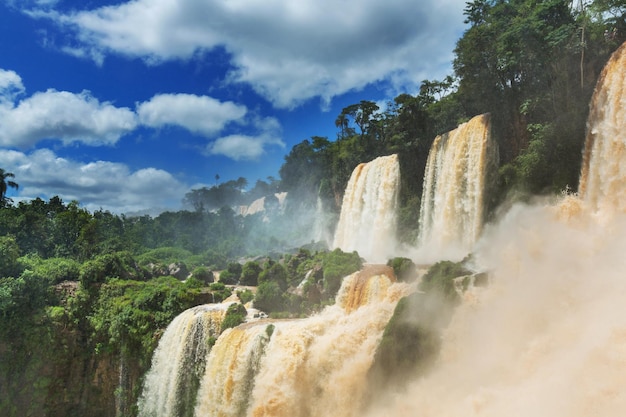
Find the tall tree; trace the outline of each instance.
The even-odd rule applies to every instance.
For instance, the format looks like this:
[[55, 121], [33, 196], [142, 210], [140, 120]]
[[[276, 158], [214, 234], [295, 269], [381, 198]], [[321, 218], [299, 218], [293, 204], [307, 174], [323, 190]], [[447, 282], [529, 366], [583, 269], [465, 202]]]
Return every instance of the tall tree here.
[[15, 178], [15, 175], [13, 173], [7, 172], [3, 169], [0, 168], [0, 206], [4, 206], [7, 202], [6, 193], [9, 187], [17, 190], [20, 186], [16, 183], [8, 178]]

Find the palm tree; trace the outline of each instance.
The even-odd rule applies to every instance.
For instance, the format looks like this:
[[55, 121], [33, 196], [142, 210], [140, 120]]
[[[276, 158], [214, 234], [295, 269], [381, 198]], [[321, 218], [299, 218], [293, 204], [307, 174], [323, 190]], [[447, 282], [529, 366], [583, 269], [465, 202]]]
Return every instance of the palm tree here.
[[15, 178], [15, 175], [13, 173], [7, 172], [4, 169], [0, 168], [0, 206], [4, 206], [7, 200], [6, 193], [9, 187], [17, 190], [20, 187], [17, 183], [11, 180], [6, 180], [9, 178]]

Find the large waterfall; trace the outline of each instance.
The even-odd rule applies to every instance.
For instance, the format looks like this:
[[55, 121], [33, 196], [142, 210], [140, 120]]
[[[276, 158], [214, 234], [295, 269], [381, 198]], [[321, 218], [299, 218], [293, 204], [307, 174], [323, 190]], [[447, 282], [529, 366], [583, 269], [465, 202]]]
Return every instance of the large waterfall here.
[[368, 413], [369, 417], [397, 416], [476, 417], [516, 416], [585, 417], [593, 416], [618, 417], [626, 415], [626, 316], [626, 256], [626, 165], [624, 159], [626, 144], [626, 90], [624, 82], [626, 71], [626, 43], [612, 57], [600, 77], [591, 104], [579, 195], [564, 195], [555, 203], [516, 204], [499, 223], [485, 230], [477, 245], [474, 258], [477, 265], [490, 270], [490, 285], [485, 288], [475, 288], [468, 292], [443, 336], [441, 353], [435, 368], [376, 410]]
[[393, 254], [395, 247], [396, 217], [400, 177], [400, 171], [398, 159], [396, 154], [377, 158], [370, 162], [360, 164], [354, 169], [347, 185], [342, 204], [340, 217], [335, 234], [333, 247], [338, 248], [348, 252], [357, 251], [360, 256], [371, 262], [385, 261]]
[[420, 212], [418, 245], [422, 251], [438, 254], [445, 250], [453, 253], [458, 250], [460, 256], [465, 256], [481, 233], [484, 219], [484, 198], [489, 167], [494, 166], [497, 155], [495, 145], [491, 139], [490, 117], [487, 113], [475, 117], [452, 131], [436, 137], [431, 147], [427, 161]]

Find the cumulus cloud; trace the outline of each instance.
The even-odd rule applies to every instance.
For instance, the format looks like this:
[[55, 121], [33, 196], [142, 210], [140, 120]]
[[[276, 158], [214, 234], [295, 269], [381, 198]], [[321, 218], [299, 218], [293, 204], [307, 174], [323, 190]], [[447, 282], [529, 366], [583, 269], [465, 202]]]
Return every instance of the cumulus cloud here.
[[[177, 126], [210, 140], [220, 137], [207, 148], [207, 154], [221, 154], [236, 160], [257, 158], [265, 152], [265, 148], [270, 145], [283, 146], [280, 123], [274, 118], [263, 118], [248, 110], [246, 106], [229, 101], [223, 102], [212, 97], [189, 94], [159, 94], [144, 102], [137, 103], [135, 111], [125, 107], [115, 107], [112, 103], [100, 101], [87, 91], [76, 93], [51, 89], [36, 93], [19, 101], [15, 100], [25, 92], [21, 77], [13, 71], [0, 69], [0, 126], [0, 146], [22, 148], [34, 147], [37, 143], [45, 139], [58, 139], [66, 145], [77, 142], [91, 146], [112, 145], [118, 142], [121, 137], [134, 131], [140, 126], [159, 128], [166, 126]], [[224, 136], [224, 130], [233, 122], [237, 129], [245, 131]]]
[[177, 125], [183, 127], [192, 132], [208, 135], [212, 135], [221, 131], [227, 123], [239, 120], [244, 117], [247, 112], [246, 107], [229, 101], [223, 102], [207, 96], [200, 96], [189, 94], [160, 94], [145, 102], [138, 104], [137, 111], [140, 122], [144, 125], [157, 128], [168, 125]]
[[185, 191], [186, 187], [168, 172], [154, 168], [146, 168], [133, 171], [125, 164], [103, 161], [84, 163], [57, 156], [52, 150], [35, 150], [29, 154], [12, 150], [0, 150], [0, 165], [6, 170], [15, 174], [20, 186], [20, 199], [29, 199], [38, 197], [47, 198], [58, 195], [65, 201], [79, 200], [85, 208], [92, 211], [100, 208], [118, 213], [145, 211], [151, 208], [166, 209], [177, 209]]
[[24, 88], [21, 77], [17, 73], [13, 71], [8, 70], [0, 69], [0, 102], [8, 100], [13, 100], [15, 96], [16, 96], [24, 92]]
[[335, 96], [377, 82], [385, 81], [397, 88], [413, 87], [425, 78], [440, 78], [448, 73], [455, 42], [463, 28], [463, 10], [466, 0], [430, 0], [426, 1], [392, 0], [382, 2], [375, 0], [315, 0], [259, 2], [248, 0], [223, 1], [211, 0], [200, 2], [189, 0], [137, 0], [90, 10], [64, 14], [52, 11], [30, 10], [31, 17], [48, 18], [69, 29], [74, 35], [85, 55], [101, 57], [108, 52], [143, 58], [152, 63], [176, 59], [189, 59], [221, 45], [231, 54], [233, 69], [228, 77], [230, 81], [248, 83], [258, 92], [279, 107], [292, 107], [312, 97], [320, 97], [327, 102]]
[[[136, 128], [136, 117], [133, 111], [127, 108], [118, 108], [107, 102], [100, 102], [87, 91], [76, 94], [71, 92], [49, 89], [22, 100], [17, 104], [10, 100], [11, 95], [4, 94], [0, 100], [0, 146], [29, 147], [44, 139], [58, 139], [67, 144], [79, 141], [89, 145], [110, 145], [116, 143], [120, 137]], [[11, 78], [0, 75], [0, 80], [11, 82]], [[13, 87], [24, 87], [13, 78]], [[0, 89], [0, 94], [5, 90]]]
[[274, 117], [263, 118], [255, 117], [251, 123], [256, 131], [260, 132], [256, 135], [236, 134], [221, 137], [207, 146], [206, 153], [211, 154], [223, 155], [237, 161], [242, 160], [256, 160], [265, 153], [265, 149], [269, 146], [275, 146], [284, 147], [285, 145], [281, 138], [281, 130], [279, 122]]

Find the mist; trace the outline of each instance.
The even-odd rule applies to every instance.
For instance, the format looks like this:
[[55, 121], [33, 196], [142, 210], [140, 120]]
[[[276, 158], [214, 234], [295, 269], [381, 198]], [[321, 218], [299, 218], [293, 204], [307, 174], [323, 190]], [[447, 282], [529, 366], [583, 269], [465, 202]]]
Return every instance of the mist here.
[[372, 416], [538, 416], [622, 416], [626, 403], [623, 387], [626, 382], [626, 316], [622, 314], [626, 299], [626, 281], [623, 276], [626, 265], [623, 249], [626, 245], [626, 216], [622, 213], [589, 211], [577, 197], [565, 196], [556, 204], [515, 205], [498, 224], [487, 228], [475, 251], [475, 269], [490, 271], [490, 283], [487, 287], [469, 289], [442, 338], [442, 349], [436, 365], [429, 374], [420, 376], [404, 392], [392, 394], [391, 403], [368, 414]]

